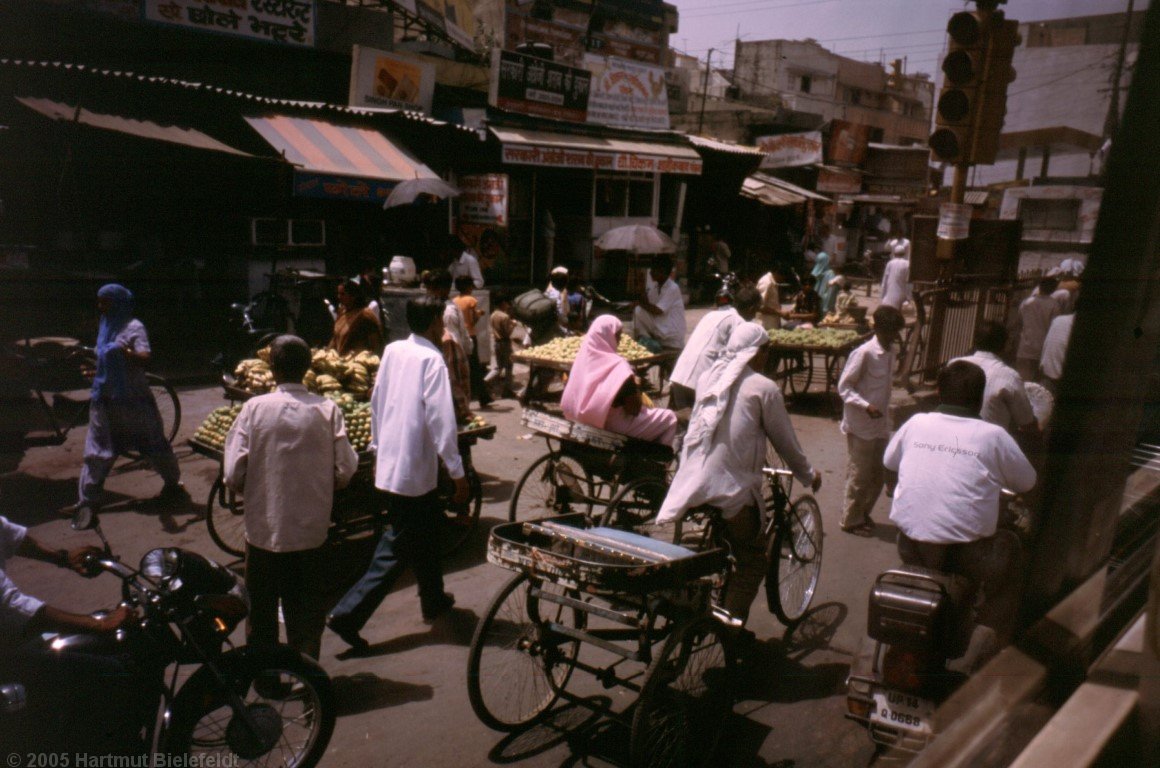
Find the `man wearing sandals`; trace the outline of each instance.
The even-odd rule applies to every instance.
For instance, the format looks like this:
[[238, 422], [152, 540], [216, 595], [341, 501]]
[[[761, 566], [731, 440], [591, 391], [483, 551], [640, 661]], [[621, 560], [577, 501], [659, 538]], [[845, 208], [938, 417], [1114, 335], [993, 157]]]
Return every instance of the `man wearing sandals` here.
[[814, 470], [800, 447], [777, 384], [762, 374], [769, 349], [769, 336], [763, 327], [753, 322], [742, 322], [734, 329], [715, 363], [699, 379], [696, 401], [683, 446], [681, 462], [658, 516], [658, 523], [674, 522], [696, 507], [709, 506], [720, 509], [725, 525], [725, 537], [737, 562], [723, 606], [732, 616], [744, 622], [766, 572], [760, 513], [767, 449], [769, 442], [794, 473], [795, 479], [817, 490], [821, 484], [821, 474]]

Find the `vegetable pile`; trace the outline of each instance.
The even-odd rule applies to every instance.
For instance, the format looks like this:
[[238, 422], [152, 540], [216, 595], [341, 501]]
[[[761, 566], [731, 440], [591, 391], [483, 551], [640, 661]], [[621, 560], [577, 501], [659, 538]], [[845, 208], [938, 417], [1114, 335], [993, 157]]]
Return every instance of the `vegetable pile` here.
[[[571, 336], [554, 339], [545, 344], [527, 349], [523, 354], [527, 357], [554, 362], [571, 364], [575, 359], [584, 340], [583, 336]], [[617, 351], [619, 355], [630, 361], [649, 357], [653, 354], [647, 349], [626, 335], [621, 335]]]
[[[350, 394], [358, 398], [365, 398], [372, 387], [380, 362], [380, 357], [366, 351], [341, 356], [334, 349], [314, 349], [312, 353], [312, 365], [302, 382], [310, 391], [321, 394], [336, 392]], [[241, 361], [234, 371], [236, 387], [254, 394], [261, 394], [272, 391], [276, 384], [269, 366], [269, 347], [258, 350], [258, 357]]]
[[859, 335], [856, 331], [841, 329], [824, 329], [820, 328], [808, 329], [799, 329], [792, 330], [772, 329], [768, 331], [771, 342], [775, 345], [819, 347], [837, 349], [841, 348], [858, 339]]

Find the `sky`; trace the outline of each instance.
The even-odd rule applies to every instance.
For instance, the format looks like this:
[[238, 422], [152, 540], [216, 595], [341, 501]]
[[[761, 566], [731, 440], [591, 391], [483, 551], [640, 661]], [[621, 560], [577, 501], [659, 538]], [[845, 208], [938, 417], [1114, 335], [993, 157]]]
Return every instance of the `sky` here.
[[[960, 10], [974, 10], [975, 4], [961, 0], [668, 0], [680, 9], [679, 31], [670, 37], [670, 46], [704, 60], [709, 48], [713, 48], [713, 66], [731, 67], [735, 39], [749, 40], [814, 38], [831, 50], [853, 58], [872, 61], [906, 58], [906, 71], [935, 73], [942, 59], [947, 17]], [[1010, 0], [1000, 8], [1008, 18], [1022, 22], [1126, 11], [1129, 0]], [[1146, 10], [1150, 0], [1135, 0], [1134, 10]]]

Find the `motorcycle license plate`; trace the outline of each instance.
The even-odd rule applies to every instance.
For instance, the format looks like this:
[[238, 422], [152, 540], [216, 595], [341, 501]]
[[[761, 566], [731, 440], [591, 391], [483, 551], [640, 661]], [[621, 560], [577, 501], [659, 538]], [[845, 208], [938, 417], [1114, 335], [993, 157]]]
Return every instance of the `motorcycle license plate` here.
[[900, 728], [916, 733], [928, 735], [932, 734], [931, 719], [934, 708], [932, 703], [916, 696], [890, 691], [877, 691], [873, 692], [874, 706], [869, 718], [874, 722], [892, 728]]

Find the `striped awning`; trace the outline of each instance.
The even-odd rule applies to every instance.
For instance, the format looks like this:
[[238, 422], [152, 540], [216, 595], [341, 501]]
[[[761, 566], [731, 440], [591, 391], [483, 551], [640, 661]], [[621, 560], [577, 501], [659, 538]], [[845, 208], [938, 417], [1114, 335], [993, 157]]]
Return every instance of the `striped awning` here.
[[246, 121], [276, 150], [284, 155], [286, 160], [305, 171], [328, 175], [394, 182], [417, 178], [438, 178], [434, 172], [404, 149], [373, 129], [335, 125], [324, 121], [275, 115], [260, 118], [247, 117]]

